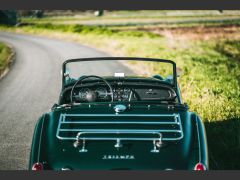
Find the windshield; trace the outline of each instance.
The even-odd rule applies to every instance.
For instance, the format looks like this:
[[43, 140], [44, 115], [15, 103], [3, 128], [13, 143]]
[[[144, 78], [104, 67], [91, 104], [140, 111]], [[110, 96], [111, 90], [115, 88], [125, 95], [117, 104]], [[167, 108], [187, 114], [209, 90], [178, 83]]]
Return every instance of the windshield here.
[[176, 75], [175, 71], [176, 67], [174, 62], [167, 60], [154, 59], [140, 58], [131, 58], [109, 57], [107, 58], [91, 58], [79, 59], [69, 60], [64, 63], [63, 68], [63, 84], [64, 86], [75, 81], [82, 76], [94, 75], [104, 77], [119, 77], [123, 78], [132, 77], [136, 78], [140, 77], [153, 78], [164, 81], [168, 82], [174, 86]]

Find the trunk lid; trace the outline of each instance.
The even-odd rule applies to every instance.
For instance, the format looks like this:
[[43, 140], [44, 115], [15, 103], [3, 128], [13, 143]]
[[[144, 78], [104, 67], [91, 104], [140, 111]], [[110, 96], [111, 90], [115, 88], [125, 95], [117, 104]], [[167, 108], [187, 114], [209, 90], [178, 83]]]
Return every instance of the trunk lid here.
[[186, 121], [188, 114], [186, 109], [170, 109], [161, 106], [136, 106], [129, 108], [124, 112], [120, 113], [116, 113], [113, 107], [109, 107], [101, 108], [96, 106], [94, 107], [84, 107], [61, 111], [52, 113], [50, 117], [54, 119], [49, 125], [49, 127], [55, 127], [54, 130], [49, 130], [49, 132], [54, 139], [48, 139], [48, 150], [47, 154], [48, 163], [51, 168], [58, 169], [66, 168], [73, 169], [154, 169], [187, 169], [190, 152], [190, 145], [191, 139], [186, 137], [191, 131], [187, 131], [190, 121]]

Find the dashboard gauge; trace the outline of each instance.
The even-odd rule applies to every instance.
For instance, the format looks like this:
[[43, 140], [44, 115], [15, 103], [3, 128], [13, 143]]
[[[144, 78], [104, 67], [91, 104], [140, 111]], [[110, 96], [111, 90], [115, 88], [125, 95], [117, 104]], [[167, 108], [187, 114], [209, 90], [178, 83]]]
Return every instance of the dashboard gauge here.
[[86, 99], [87, 93], [91, 90], [87, 88], [84, 88], [79, 91], [79, 96], [78, 96], [80, 101], [86, 101]]
[[97, 92], [97, 95], [99, 99], [107, 99], [108, 93], [106, 88], [101, 87], [99, 88], [98, 88], [94, 91]]
[[118, 89], [113, 89], [114, 97], [115, 100], [118, 101], [127, 101], [130, 95], [131, 91], [131, 89], [129, 88], [122, 88], [124, 89], [120, 88], [116, 88]]

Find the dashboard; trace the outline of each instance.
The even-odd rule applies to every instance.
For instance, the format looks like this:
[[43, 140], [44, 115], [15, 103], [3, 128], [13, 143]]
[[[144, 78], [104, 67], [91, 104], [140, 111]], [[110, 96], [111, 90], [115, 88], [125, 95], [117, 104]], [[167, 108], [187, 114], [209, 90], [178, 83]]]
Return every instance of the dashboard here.
[[[105, 87], [99, 87], [97, 88], [83, 88], [78, 91], [78, 93], [76, 93], [75, 92], [74, 97], [79, 101], [85, 102], [88, 101], [88, 94], [91, 93], [95, 93], [96, 95], [96, 99], [99, 101], [107, 101], [111, 99], [111, 94], [109, 90]], [[126, 87], [124, 88], [113, 88], [113, 100], [116, 101], [127, 101], [131, 98], [136, 99], [136, 97], [131, 95], [133, 94], [133, 93], [131, 89]]]
[[[111, 101], [112, 96], [114, 101], [158, 101], [165, 100], [174, 99], [176, 96], [175, 92], [172, 90], [173, 89], [154, 86], [148, 86], [150, 87], [134, 85], [130, 86], [112, 86], [113, 97], [111, 92], [108, 87], [103, 85], [101, 86], [97, 85], [99, 86], [94, 86], [80, 87], [75, 89], [73, 93], [73, 101], [76, 102], [104, 102]], [[70, 90], [66, 95], [66, 103], [70, 101]]]

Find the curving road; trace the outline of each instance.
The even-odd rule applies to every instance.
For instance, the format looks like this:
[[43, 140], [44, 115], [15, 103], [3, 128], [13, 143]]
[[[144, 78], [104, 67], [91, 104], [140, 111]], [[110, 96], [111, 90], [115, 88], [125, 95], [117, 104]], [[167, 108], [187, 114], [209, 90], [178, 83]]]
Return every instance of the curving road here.
[[[6, 170], [27, 169], [31, 143], [34, 127], [40, 115], [44, 112], [48, 111], [54, 103], [58, 101], [61, 85], [61, 77], [60, 72], [62, 63], [65, 59], [86, 57], [107, 56], [107, 54], [85, 46], [75, 43], [40, 37], [10, 33], [0, 32], [0, 40], [8, 43], [12, 45], [16, 52], [16, 59], [9, 73], [4, 78], [0, 80], [0, 170]], [[114, 67], [126, 69], [117, 62], [114, 62], [110, 68], [106, 68], [104, 63], [99, 64], [97, 66], [86, 66], [86, 72], [92, 72], [94, 75], [94, 71], [114, 72], [115, 71]]]

